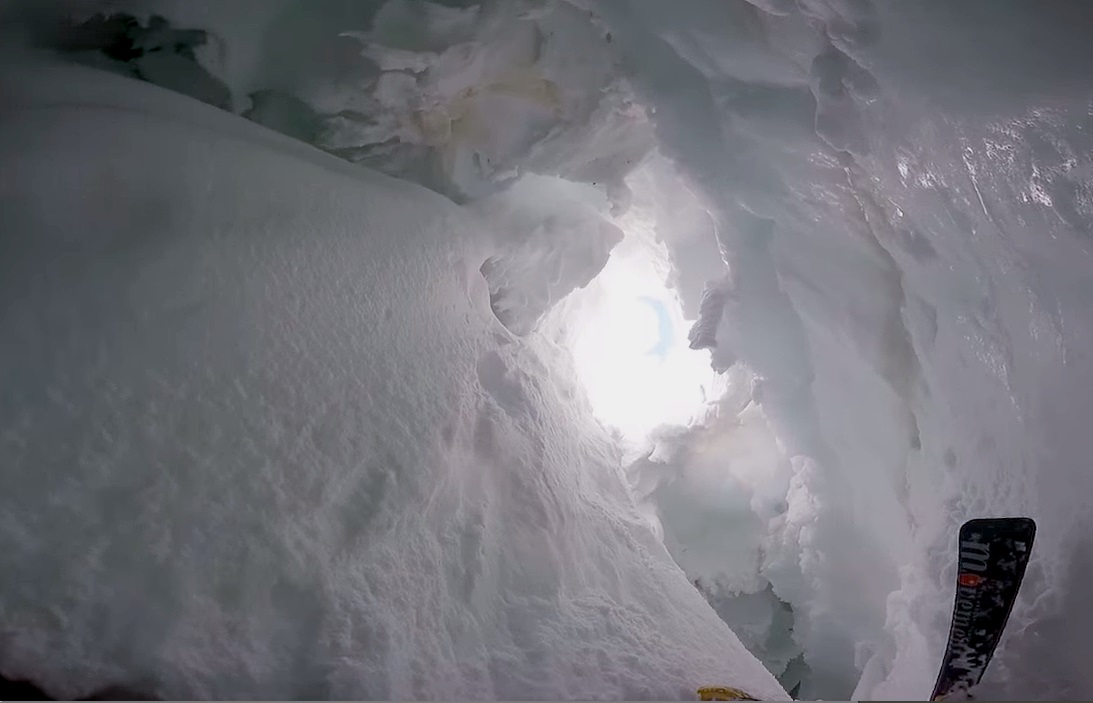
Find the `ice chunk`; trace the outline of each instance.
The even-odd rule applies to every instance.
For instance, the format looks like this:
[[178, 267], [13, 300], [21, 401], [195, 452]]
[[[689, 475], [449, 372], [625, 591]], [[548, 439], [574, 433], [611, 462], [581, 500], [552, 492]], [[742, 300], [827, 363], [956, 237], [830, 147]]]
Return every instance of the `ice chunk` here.
[[471, 206], [494, 237], [495, 252], [483, 263], [482, 272], [489, 285], [491, 306], [501, 322], [517, 335], [525, 335], [534, 329], [541, 317], [555, 304], [575, 289], [587, 285], [606, 264], [611, 250], [623, 237], [621, 230], [607, 219], [608, 202], [597, 189], [553, 178], [528, 175], [516, 182], [507, 190], [476, 202]]

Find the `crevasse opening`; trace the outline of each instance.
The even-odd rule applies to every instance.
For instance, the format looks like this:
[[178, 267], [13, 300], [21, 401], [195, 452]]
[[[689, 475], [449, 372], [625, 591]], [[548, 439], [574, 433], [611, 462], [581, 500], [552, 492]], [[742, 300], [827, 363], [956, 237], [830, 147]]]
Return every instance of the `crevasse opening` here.
[[664, 245], [651, 239], [641, 222], [621, 222], [626, 237], [616, 246], [604, 268], [588, 286], [571, 294], [572, 299], [565, 307], [575, 370], [587, 393], [593, 412], [606, 425], [617, 430], [632, 449], [646, 445], [652, 432], [660, 426], [688, 426], [702, 411], [713, 381], [708, 353], [690, 349], [687, 333], [694, 321], [685, 319], [677, 292], [667, 284], [669, 265]]

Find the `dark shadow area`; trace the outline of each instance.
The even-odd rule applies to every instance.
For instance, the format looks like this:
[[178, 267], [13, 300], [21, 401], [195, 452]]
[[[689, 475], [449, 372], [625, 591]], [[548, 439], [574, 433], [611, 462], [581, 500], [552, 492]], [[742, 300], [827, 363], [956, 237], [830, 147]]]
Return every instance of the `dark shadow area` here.
[[[48, 695], [45, 691], [29, 681], [13, 680], [0, 675], [0, 701], [29, 701], [58, 700]], [[109, 686], [85, 698], [80, 698], [75, 700], [94, 701], [125, 701], [158, 700], [157, 698], [137, 692], [122, 686]]]
[[229, 89], [199, 63], [196, 51], [209, 41], [208, 33], [200, 29], [181, 29], [173, 27], [167, 19], [153, 14], [145, 25], [132, 15], [118, 13], [109, 15], [98, 14], [81, 23], [63, 20], [52, 26], [48, 24], [40, 27], [38, 42], [82, 63], [128, 75], [189, 96], [222, 109], [231, 110], [232, 102]]

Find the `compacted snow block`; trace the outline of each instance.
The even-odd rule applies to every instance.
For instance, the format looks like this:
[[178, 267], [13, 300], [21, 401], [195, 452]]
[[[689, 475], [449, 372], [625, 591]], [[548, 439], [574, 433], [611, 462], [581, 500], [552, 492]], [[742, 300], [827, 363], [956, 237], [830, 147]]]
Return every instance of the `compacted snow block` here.
[[495, 320], [481, 273], [484, 246], [458, 207], [434, 193], [352, 166], [228, 114], [146, 84], [90, 69], [8, 61], [0, 82], [0, 518], [0, 674], [40, 685], [49, 695], [70, 698], [125, 684], [161, 698], [690, 698], [703, 682], [725, 682], [765, 699], [786, 694], [705, 603], [638, 516], [596, 425], [560, 391], [548, 368]]

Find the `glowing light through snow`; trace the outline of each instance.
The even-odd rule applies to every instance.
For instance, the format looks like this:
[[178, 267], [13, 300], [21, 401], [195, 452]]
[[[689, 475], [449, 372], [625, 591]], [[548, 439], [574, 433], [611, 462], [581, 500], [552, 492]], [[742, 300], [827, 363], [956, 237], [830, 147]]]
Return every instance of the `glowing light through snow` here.
[[688, 424], [705, 402], [705, 388], [713, 381], [708, 354], [689, 349], [687, 335], [691, 322], [684, 318], [675, 293], [665, 285], [664, 251], [659, 245], [630, 237], [614, 250], [606, 267], [580, 296], [579, 312], [575, 314], [573, 353], [578, 374], [586, 388], [593, 410], [602, 422], [618, 430], [632, 444], [641, 444], [657, 426], [664, 424]]

